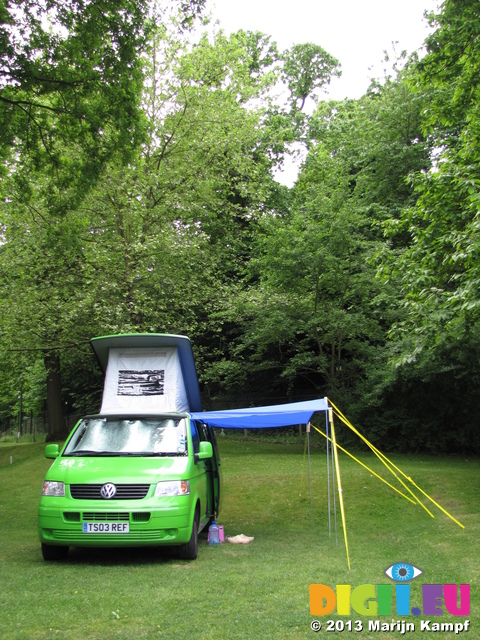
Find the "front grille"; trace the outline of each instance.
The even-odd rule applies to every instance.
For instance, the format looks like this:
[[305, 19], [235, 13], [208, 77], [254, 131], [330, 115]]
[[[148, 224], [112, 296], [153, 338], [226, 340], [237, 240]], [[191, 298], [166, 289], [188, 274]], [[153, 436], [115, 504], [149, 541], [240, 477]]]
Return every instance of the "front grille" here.
[[[116, 493], [114, 497], [109, 499], [108, 501], [124, 499], [136, 500], [145, 498], [150, 487], [150, 484], [120, 484], [116, 486]], [[104, 500], [100, 493], [103, 484], [85, 484], [80, 485], [76, 484], [72, 484], [70, 487], [70, 491], [71, 497], [75, 499], [96, 500]]]
[[86, 522], [106, 522], [129, 521], [129, 512], [83, 512], [83, 520]]
[[66, 522], [67, 521], [76, 522], [80, 522], [81, 518], [81, 516], [80, 512], [63, 512], [63, 516]]
[[149, 521], [151, 516], [150, 512], [132, 512], [131, 517], [132, 517], [132, 521], [137, 522], [147, 522]]
[[[92, 522], [117, 522], [124, 521], [128, 522], [130, 517], [133, 522], [148, 522], [151, 517], [151, 513], [142, 511], [140, 512], [132, 512], [130, 515], [129, 512], [84, 512], [83, 513], [83, 521]], [[82, 519], [82, 514], [79, 512], [63, 512], [64, 520], [68, 522], [80, 522]]]
[[73, 547], [76, 543], [80, 546], [84, 546], [86, 541], [91, 542], [98, 541], [107, 542], [114, 544], [123, 545], [127, 539], [129, 544], [136, 542], [142, 543], [149, 542], [156, 543], [175, 540], [178, 534], [178, 529], [142, 529], [130, 531], [125, 537], [115, 534], [107, 534], [103, 533], [95, 534], [84, 534], [78, 529], [54, 529], [49, 531], [49, 539], [56, 540], [63, 540], [69, 542]]

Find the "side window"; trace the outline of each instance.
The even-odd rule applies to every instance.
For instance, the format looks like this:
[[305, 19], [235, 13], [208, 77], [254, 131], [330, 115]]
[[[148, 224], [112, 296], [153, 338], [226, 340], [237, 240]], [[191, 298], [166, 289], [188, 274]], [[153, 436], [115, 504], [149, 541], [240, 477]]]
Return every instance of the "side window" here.
[[200, 440], [203, 441], [211, 442], [214, 452], [214, 458], [218, 467], [220, 464], [220, 459], [217, 442], [214, 429], [210, 426], [204, 423], [200, 423], [198, 426], [200, 436]]
[[196, 425], [194, 421], [192, 421], [191, 424], [191, 433], [194, 453], [199, 453], [199, 436]]

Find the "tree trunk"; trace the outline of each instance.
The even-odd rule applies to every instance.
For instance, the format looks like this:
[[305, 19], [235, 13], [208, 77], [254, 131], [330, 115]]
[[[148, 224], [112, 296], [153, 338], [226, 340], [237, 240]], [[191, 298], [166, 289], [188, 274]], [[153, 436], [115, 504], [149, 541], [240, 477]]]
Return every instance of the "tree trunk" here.
[[47, 419], [48, 431], [46, 437], [46, 442], [64, 439], [67, 435], [63, 411], [62, 399], [61, 394], [62, 390], [60, 360], [60, 356], [58, 352], [50, 352], [44, 355], [44, 362], [47, 374]]
[[330, 376], [332, 380], [335, 378], [335, 362], [336, 344], [334, 340], [332, 340], [331, 347], [330, 369]]

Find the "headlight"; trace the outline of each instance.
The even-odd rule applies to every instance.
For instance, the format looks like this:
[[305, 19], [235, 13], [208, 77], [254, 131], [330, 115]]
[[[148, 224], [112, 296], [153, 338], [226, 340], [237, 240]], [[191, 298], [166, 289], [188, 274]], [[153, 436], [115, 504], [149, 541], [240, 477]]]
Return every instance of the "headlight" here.
[[186, 495], [190, 494], [189, 481], [162, 481], [157, 483], [154, 495], [155, 497], [164, 496], [175, 496]]
[[65, 484], [62, 482], [44, 481], [42, 489], [42, 496], [48, 496], [65, 497]]

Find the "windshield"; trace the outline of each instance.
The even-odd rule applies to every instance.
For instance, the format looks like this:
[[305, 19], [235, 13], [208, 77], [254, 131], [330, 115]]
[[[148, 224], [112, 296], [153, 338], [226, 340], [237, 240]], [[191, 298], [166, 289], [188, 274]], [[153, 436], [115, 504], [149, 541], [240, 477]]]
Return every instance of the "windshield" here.
[[186, 424], [184, 418], [138, 418], [132, 419], [110, 418], [86, 418], [81, 422], [62, 455], [67, 456], [96, 455], [115, 455], [119, 456], [136, 455], [151, 456], [186, 455]]

